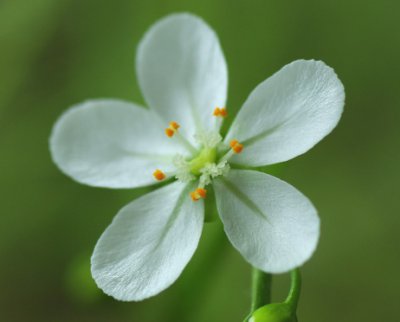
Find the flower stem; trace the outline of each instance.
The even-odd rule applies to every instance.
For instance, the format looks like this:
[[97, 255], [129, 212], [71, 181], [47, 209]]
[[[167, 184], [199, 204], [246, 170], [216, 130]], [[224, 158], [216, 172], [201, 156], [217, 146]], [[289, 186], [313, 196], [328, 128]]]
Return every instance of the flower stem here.
[[271, 302], [271, 293], [272, 275], [264, 272], [252, 266], [252, 281], [251, 285], [252, 285], [251, 307], [249, 315], [245, 318], [244, 322], [248, 322], [250, 318], [254, 311], [263, 306]]
[[299, 300], [301, 288], [301, 277], [300, 270], [301, 269], [297, 268], [291, 271], [291, 284], [289, 293], [285, 301], [290, 307], [292, 311], [292, 312], [296, 312], [297, 306]]
[[264, 272], [254, 267], [252, 269], [252, 290], [251, 313], [262, 306], [271, 303], [271, 289], [272, 275]]
[[[272, 275], [261, 271], [253, 267], [252, 276], [252, 298], [251, 309], [249, 314], [243, 322], [249, 322], [254, 312], [261, 307], [269, 307], [268, 305], [271, 301], [271, 289]], [[283, 303], [274, 303], [277, 305], [286, 306], [289, 310], [293, 316], [292, 316], [297, 322], [296, 312], [301, 290], [301, 278], [300, 269], [296, 268], [290, 272], [291, 276], [291, 282], [290, 289], [288, 295], [286, 299]]]

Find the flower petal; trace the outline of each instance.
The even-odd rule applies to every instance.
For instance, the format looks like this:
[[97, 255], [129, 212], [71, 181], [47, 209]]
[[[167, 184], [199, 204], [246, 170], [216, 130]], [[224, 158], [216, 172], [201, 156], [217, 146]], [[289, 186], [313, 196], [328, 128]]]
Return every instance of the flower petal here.
[[218, 178], [214, 183], [218, 210], [228, 237], [236, 249], [254, 266], [266, 272], [277, 273], [285, 272], [301, 265], [310, 258], [316, 247], [319, 235], [319, 220], [316, 210], [308, 199], [295, 188], [281, 180], [261, 172], [246, 170], [231, 170], [226, 177]]
[[217, 129], [219, 123], [213, 115], [214, 107], [224, 107], [226, 102], [227, 82], [227, 69], [225, 60], [217, 37], [213, 30], [201, 19], [191, 14], [175, 14], [167, 17], [154, 24], [145, 35], [138, 48], [136, 64], [138, 80], [144, 96], [150, 108], [155, 109], [165, 122], [176, 121], [182, 125], [181, 129], [193, 143], [193, 134], [202, 130]]
[[255, 88], [246, 101], [237, 116], [226, 138], [226, 142], [237, 138], [245, 147], [243, 153], [233, 157], [231, 162], [253, 166], [261, 166], [286, 161], [306, 152], [328, 134], [337, 124], [342, 114], [344, 103], [344, 89], [334, 70], [320, 61], [313, 61], [299, 60], [287, 65]]
[[203, 201], [193, 202], [189, 196], [190, 188], [193, 189], [192, 185], [175, 182], [135, 200], [123, 208], [117, 215], [98, 241], [92, 257], [92, 274], [98, 286], [107, 294], [119, 300], [130, 301], [138, 301], [155, 295], [167, 288], [177, 279], [197, 248], [203, 224], [204, 214]]
[[93, 186], [116, 188], [130, 188], [148, 185], [155, 183], [152, 173], [157, 168], [168, 171], [172, 165], [171, 160], [176, 152], [184, 153], [177, 144], [169, 140], [164, 134], [164, 130], [151, 111], [141, 108], [134, 104], [115, 100], [94, 100], [82, 103], [69, 109], [59, 118], [54, 127], [50, 139], [50, 148], [53, 160], [63, 172], [79, 182]]

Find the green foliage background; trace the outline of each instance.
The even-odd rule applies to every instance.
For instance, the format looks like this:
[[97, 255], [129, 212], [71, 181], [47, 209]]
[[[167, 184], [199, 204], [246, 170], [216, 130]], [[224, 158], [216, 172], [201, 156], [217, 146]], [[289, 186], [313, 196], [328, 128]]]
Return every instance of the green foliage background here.
[[[399, 79], [400, 69], [400, 1], [390, 0], [375, 1], [339, 0], [269, 1], [206, 0], [200, 1], [100, 0], [0, 0], [0, 317], [0, 321], [49, 321], [222, 322], [241, 321], [248, 311], [250, 268], [226, 240], [218, 223], [207, 224], [198, 252], [177, 283], [159, 296], [140, 303], [125, 303], [114, 301], [97, 290], [89, 275], [89, 258], [96, 241], [118, 209], [144, 191], [95, 189], [77, 184], [62, 174], [51, 162], [47, 142], [53, 122], [69, 106], [88, 98], [111, 97], [143, 102], [135, 77], [134, 60], [136, 44], [149, 26], [163, 15], [179, 11], [190, 11], [203, 17], [218, 32], [227, 60], [230, 74], [229, 109], [235, 112], [256, 85], [284, 65], [298, 58], [322, 59], [335, 69], [345, 86], [347, 94], [345, 112], [337, 130], [309, 153], [290, 161], [279, 176], [294, 185], [311, 198], [319, 210], [322, 221], [322, 235], [317, 253], [303, 268], [304, 286], [298, 315], [301, 322], [399, 321], [398, 302], [400, 295], [399, 211], [400, 117]], [[287, 276], [278, 276], [274, 281], [274, 299], [282, 299], [287, 289]]]

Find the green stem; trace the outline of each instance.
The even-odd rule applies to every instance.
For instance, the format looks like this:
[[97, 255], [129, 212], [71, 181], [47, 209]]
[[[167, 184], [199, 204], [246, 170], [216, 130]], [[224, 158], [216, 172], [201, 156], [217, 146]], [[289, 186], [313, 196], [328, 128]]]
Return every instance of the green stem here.
[[252, 295], [251, 308], [251, 312], [253, 312], [260, 307], [270, 303], [271, 301], [271, 289], [272, 275], [264, 272], [254, 267], [252, 269]]
[[263, 306], [271, 302], [271, 293], [272, 275], [264, 272], [252, 266], [252, 284], [251, 282], [252, 288], [251, 309], [249, 315], [245, 318], [244, 322], [248, 322], [254, 311]]
[[301, 277], [300, 270], [301, 269], [297, 268], [291, 271], [291, 284], [289, 293], [285, 301], [290, 307], [292, 311], [292, 312], [296, 312], [297, 306], [299, 300], [301, 289]]

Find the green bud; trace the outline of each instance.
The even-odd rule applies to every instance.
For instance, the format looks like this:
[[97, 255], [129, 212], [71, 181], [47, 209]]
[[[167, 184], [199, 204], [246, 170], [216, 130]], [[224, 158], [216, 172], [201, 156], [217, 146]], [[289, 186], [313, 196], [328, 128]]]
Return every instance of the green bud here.
[[249, 318], [248, 322], [297, 322], [296, 316], [291, 307], [286, 303], [273, 303], [264, 306], [254, 311], [250, 318]]

